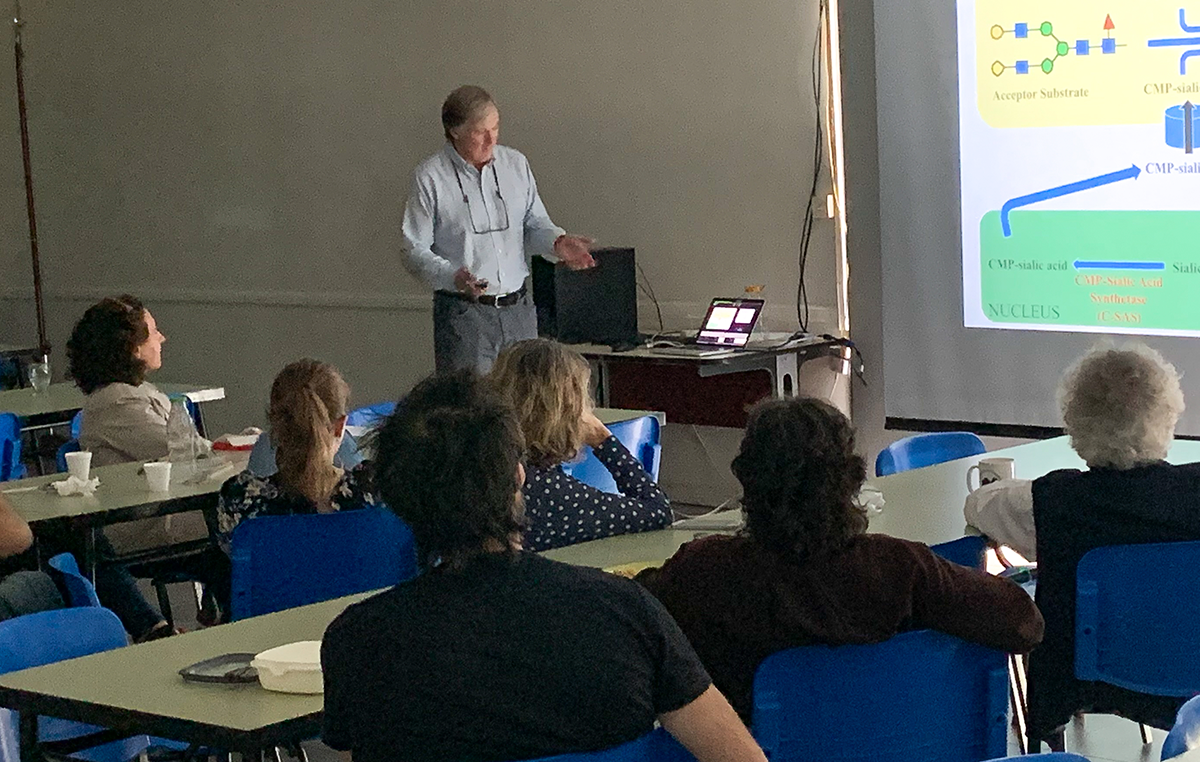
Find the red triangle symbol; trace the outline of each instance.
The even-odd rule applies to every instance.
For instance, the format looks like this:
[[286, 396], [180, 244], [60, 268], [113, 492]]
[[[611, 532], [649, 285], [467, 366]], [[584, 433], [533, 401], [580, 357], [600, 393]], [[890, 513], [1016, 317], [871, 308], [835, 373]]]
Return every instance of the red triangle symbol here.
[[1105, 23], [1103, 28], [1106, 30], [1111, 30], [1115, 28], [1115, 25], [1111, 19], [1111, 15], [1106, 15]]

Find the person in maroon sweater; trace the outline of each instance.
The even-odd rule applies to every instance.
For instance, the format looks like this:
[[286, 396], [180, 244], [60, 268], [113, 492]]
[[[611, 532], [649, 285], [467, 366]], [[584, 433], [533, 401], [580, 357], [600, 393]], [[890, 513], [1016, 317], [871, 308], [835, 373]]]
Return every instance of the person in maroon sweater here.
[[746, 527], [738, 536], [711, 536], [686, 544], [659, 569], [646, 570], [636, 577], [667, 607], [693, 645], [715, 683], [745, 722], [751, 719], [753, 677], [764, 658], [785, 649], [816, 644], [863, 644], [880, 642], [907, 630], [933, 629], [991, 647], [1018, 653], [1028, 652], [1042, 639], [1043, 619], [1027, 594], [1015, 583], [941, 559], [925, 545], [883, 535], [866, 534], [867, 518], [855, 500], [865, 478], [865, 461], [854, 450], [854, 432], [848, 420], [836, 408], [816, 399], [792, 399], [764, 401], [754, 408], [732, 470], [742, 485]]

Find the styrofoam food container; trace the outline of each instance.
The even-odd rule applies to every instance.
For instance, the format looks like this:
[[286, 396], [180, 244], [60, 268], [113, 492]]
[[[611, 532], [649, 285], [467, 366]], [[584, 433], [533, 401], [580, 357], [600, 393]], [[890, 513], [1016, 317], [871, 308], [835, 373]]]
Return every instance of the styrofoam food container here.
[[323, 678], [320, 661], [320, 641], [299, 641], [273, 648], [256, 655], [251, 664], [257, 671], [262, 687], [269, 690], [290, 693], [319, 694], [323, 692]]

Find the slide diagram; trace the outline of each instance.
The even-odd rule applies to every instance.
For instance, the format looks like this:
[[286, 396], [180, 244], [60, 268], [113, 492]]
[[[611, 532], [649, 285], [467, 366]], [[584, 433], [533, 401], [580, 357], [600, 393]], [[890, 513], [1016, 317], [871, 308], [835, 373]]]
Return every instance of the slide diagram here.
[[1137, 5], [1079, 0], [959, 0], [960, 160], [965, 324], [970, 327], [1200, 336], [1200, 120], [1200, 0], [1181, 8], [1178, 0], [1147, 0]]

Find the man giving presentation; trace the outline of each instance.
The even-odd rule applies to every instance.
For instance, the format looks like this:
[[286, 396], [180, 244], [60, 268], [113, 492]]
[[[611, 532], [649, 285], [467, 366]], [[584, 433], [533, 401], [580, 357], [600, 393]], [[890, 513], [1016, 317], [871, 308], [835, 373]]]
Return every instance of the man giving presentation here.
[[521, 152], [498, 144], [500, 117], [495, 101], [483, 88], [467, 85], [454, 90], [443, 103], [442, 116], [446, 145], [416, 167], [404, 213], [402, 255], [406, 268], [434, 289], [433, 306], [435, 361], [438, 373], [468, 368], [486, 373], [504, 345], [537, 336], [536, 312], [527, 284], [533, 254], [564, 263], [574, 270], [594, 266], [589, 238], [568, 234], [552, 222], [540, 198], [529, 163]]

